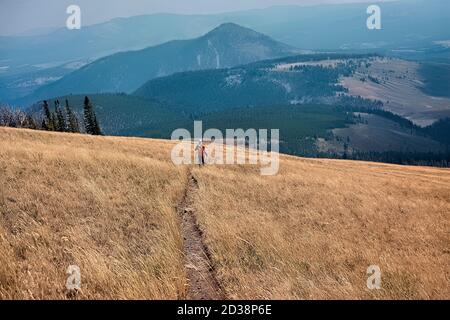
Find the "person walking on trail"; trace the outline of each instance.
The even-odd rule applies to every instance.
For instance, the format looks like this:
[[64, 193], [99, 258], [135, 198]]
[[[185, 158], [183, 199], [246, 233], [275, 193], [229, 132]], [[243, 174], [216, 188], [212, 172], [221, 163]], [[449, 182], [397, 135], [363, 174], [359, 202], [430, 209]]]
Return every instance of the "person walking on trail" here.
[[198, 158], [198, 162], [200, 166], [202, 166], [206, 164], [206, 158], [207, 154], [206, 150], [206, 146], [204, 145], [202, 140], [199, 140], [199, 141], [195, 149], [195, 151], [197, 151]]

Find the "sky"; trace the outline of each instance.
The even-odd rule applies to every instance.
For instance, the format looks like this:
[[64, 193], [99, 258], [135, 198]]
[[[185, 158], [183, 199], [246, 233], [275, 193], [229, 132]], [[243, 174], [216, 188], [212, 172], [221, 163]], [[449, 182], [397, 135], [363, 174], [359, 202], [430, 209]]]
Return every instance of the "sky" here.
[[0, 0], [0, 35], [11, 35], [18, 34], [32, 30], [59, 27], [64, 27], [67, 19], [66, 8], [72, 4], [80, 5], [83, 25], [89, 25], [106, 21], [116, 17], [126, 17], [138, 15], [165, 12], [183, 14], [207, 14], [269, 7], [277, 5], [311, 5], [329, 3], [377, 2], [381, 0]]

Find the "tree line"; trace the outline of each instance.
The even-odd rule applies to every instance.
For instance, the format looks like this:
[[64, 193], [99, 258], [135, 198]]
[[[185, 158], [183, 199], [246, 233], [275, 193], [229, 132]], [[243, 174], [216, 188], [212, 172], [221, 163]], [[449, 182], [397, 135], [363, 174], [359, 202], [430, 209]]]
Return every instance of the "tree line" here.
[[367, 152], [355, 151], [352, 153], [346, 153], [340, 158], [345, 159], [361, 161], [368, 161], [406, 165], [429, 166], [438, 167], [442, 167], [446, 168], [450, 167], [450, 151], [437, 152], [406, 152], [396, 151], [374, 152]]
[[63, 107], [58, 99], [54, 101], [54, 109], [50, 108], [48, 101], [43, 101], [40, 112], [25, 111], [5, 106], [0, 108], [0, 126], [23, 128], [38, 130], [77, 133], [84, 133], [94, 135], [102, 135], [102, 131], [90, 99], [86, 96], [84, 100], [83, 109], [83, 118], [81, 123], [76, 114], [72, 109], [67, 98]]

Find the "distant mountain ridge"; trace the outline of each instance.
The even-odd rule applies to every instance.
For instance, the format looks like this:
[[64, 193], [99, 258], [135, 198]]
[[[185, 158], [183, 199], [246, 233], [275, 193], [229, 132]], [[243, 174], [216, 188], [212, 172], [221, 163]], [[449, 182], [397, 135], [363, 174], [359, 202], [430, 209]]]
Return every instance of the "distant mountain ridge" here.
[[63, 63], [75, 60], [97, 58], [126, 50], [135, 50], [164, 43], [176, 39], [187, 39], [194, 38], [223, 23], [230, 22], [245, 26], [293, 46], [312, 50], [363, 49], [372, 49], [384, 47], [409, 47], [431, 42], [450, 39], [448, 13], [450, 9], [450, 3], [446, 0], [402, 0], [380, 3], [383, 15], [383, 30], [372, 32], [365, 27], [367, 3], [338, 4], [307, 6], [280, 6], [261, 9], [206, 15], [155, 14], [113, 19], [103, 23], [84, 27], [80, 30], [72, 31], [62, 28], [50, 33], [33, 36], [9, 37], [0, 37], [0, 61], [5, 60], [11, 68], [24, 64], [35, 65], [59, 61]]
[[[17, 105], [26, 101], [21, 99], [37, 89], [72, 71], [61, 67], [68, 63], [79, 66], [87, 61], [93, 61], [120, 52], [142, 49], [175, 40], [183, 40], [197, 38], [221, 24], [231, 22], [250, 28], [283, 43], [310, 51], [376, 53], [408, 59], [450, 63], [450, 48], [441, 45], [450, 39], [450, 20], [448, 16], [450, 5], [449, 0], [398, 0], [400, 1], [379, 2], [382, 12], [382, 30], [368, 30], [366, 24], [368, 3], [337, 4], [306, 6], [280, 6], [261, 9], [205, 15], [155, 14], [113, 19], [104, 23], [88, 26], [83, 26], [81, 30], [68, 30], [64, 28], [45, 34], [11, 37], [0, 37], [0, 102]], [[54, 67], [59, 68], [58, 77], [54, 75]]]
[[137, 89], [146, 82], [157, 77], [167, 76], [179, 72], [232, 67], [262, 60], [288, 56], [299, 53], [299, 50], [274, 40], [267, 36], [232, 23], [227, 23], [218, 27], [201, 37], [190, 40], [182, 40], [172, 41], [158, 46], [147, 48], [142, 50], [119, 53], [103, 58], [85, 66], [67, 75], [58, 81], [42, 87], [26, 99], [27, 103], [62, 95], [84, 93], [131, 92]]

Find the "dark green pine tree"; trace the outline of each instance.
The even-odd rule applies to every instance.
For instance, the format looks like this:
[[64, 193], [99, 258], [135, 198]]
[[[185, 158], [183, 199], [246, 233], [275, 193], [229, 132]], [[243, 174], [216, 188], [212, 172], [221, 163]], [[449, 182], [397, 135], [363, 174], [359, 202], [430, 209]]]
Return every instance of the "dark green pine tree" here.
[[97, 135], [103, 135], [99, 125], [98, 122], [95, 112], [94, 111], [93, 116], [94, 121], [93, 123], [94, 133], [92, 134]]
[[59, 126], [57, 114], [58, 105], [56, 99], [54, 102], [54, 109], [52, 113], [54, 128], [55, 131], [59, 131]]
[[86, 95], [84, 102], [84, 124], [85, 130], [87, 134], [92, 134], [93, 130], [92, 126], [93, 120], [92, 118], [93, 114], [92, 109], [93, 109], [89, 99]]
[[67, 123], [66, 122], [67, 127], [67, 131], [73, 133], [78, 133], [80, 132], [78, 120], [75, 114], [71, 109], [69, 105], [69, 102], [66, 98], [65, 103], [65, 107]]
[[47, 101], [43, 101], [43, 105], [44, 117], [42, 126], [44, 130], [53, 131], [55, 130], [55, 122], [54, 117], [49, 108], [48, 102]]
[[99, 125], [92, 105], [88, 97], [86, 95], [84, 102], [84, 121], [85, 129], [87, 134], [96, 135], [102, 135], [102, 133]]
[[41, 126], [42, 130], [49, 131], [49, 127], [48, 129], [47, 123], [45, 119], [43, 119], [42, 122]]
[[25, 128], [32, 129], [34, 130], [38, 128], [38, 124], [37, 126], [35, 119], [29, 114], [28, 113], [25, 117], [25, 120], [23, 126]]
[[59, 100], [56, 100], [55, 103], [55, 110], [57, 122], [56, 123], [56, 127], [57, 131], [62, 132], [63, 132], [67, 131], [66, 120], [63, 112], [61, 108]]

